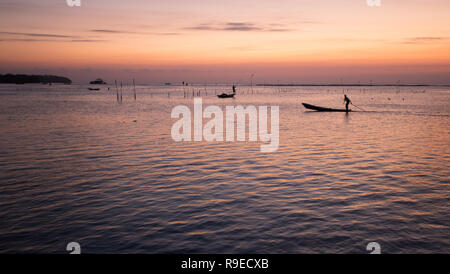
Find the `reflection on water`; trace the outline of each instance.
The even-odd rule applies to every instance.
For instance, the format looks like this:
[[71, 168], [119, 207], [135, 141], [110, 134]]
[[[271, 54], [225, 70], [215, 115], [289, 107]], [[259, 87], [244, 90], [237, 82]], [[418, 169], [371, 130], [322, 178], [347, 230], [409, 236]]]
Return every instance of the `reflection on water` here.
[[169, 133], [174, 120], [169, 118], [172, 107], [181, 104], [193, 107], [192, 88], [139, 86], [136, 102], [131, 91], [125, 91], [122, 104], [117, 104], [115, 91], [92, 92], [81, 86], [23, 86], [1, 85], [0, 94], [0, 252], [65, 253], [67, 243], [75, 241], [81, 244], [83, 252], [92, 253], [308, 253], [366, 253], [366, 244], [375, 241], [381, 244], [383, 253], [429, 253], [450, 251], [449, 209], [450, 201], [450, 91], [439, 88], [392, 88], [349, 88], [346, 92], [354, 103], [366, 110], [349, 113], [318, 113], [305, 111], [299, 102], [331, 107], [342, 107], [342, 88], [323, 87], [255, 88], [239, 87], [236, 99], [218, 99], [215, 95], [223, 92], [221, 87], [201, 87], [204, 107], [213, 104], [223, 108], [229, 104], [280, 105], [280, 146], [276, 153], [261, 153], [256, 142], [173, 142]]

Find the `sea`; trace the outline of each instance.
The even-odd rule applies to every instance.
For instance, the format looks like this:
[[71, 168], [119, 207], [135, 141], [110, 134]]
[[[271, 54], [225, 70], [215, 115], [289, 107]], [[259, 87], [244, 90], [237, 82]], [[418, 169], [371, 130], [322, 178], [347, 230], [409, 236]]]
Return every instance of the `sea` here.
[[[231, 85], [132, 85], [128, 83], [121, 88], [113, 85], [98, 86], [98, 91], [88, 90], [89, 85], [0, 85], [0, 253], [69, 253], [66, 246], [72, 242], [79, 243], [82, 253], [111, 253], [182, 254], [215, 253], [240, 254], [368, 253], [367, 244], [377, 242], [383, 253], [450, 253], [450, 87], [440, 86], [272, 86], [238, 85], [235, 98], [220, 99], [215, 95], [231, 92]], [[275, 152], [261, 152], [261, 141], [173, 141], [171, 130], [177, 119], [170, 117], [175, 106], [185, 106], [193, 110], [194, 98], [202, 98], [203, 108], [217, 106], [225, 111], [227, 106], [279, 106], [279, 145]], [[326, 107], [343, 108], [344, 93], [352, 100], [351, 113], [306, 111], [301, 102]]]

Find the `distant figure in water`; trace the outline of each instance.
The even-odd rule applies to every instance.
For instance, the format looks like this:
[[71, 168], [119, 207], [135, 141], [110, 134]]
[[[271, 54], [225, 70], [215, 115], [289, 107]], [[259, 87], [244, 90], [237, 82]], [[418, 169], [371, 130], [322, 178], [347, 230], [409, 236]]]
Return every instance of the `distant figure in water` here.
[[229, 94], [223, 93], [219, 95], [216, 95], [220, 98], [234, 98], [234, 97], [236, 93], [236, 87], [234, 84], [232, 87], [232, 92], [233, 90], [232, 94]]
[[346, 105], [346, 112], [349, 112], [349, 107], [348, 107], [351, 102], [351, 100], [346, 96], [348, 95], [344, 95], [344, 102]]

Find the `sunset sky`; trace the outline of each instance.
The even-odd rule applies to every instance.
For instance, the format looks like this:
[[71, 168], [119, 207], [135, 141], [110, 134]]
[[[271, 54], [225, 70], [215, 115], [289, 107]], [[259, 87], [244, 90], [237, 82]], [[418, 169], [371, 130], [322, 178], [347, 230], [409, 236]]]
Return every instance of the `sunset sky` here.
[[450, 84], [450, 0], [381, 0], [381, 7], [370, 7], [365, 0], [188, 0], [81, 0], [81, 7], [69, 7], [64, 0], [0, 0], [0, 73], [48, 73], [66, 76], [81, 83], [100, 77], [106, 80], [136, 78], [141, 83], [185, 81], [203, 83], [250, 81], [250, 75], [254, 74], [253, 82], [314, 83], [370, 83], [423, 83]]

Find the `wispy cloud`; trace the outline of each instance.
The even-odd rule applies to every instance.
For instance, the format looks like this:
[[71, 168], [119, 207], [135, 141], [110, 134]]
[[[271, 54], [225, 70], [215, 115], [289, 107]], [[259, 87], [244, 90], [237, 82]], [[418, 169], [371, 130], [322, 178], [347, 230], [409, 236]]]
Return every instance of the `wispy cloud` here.
[[38, 37], [57, 38], [79, 38], [76, 36], [65, 35], [57, 34], [39, 33], [31, 33], [13, 32], [0, 32], [0, 34], [7, 35], [19, 36], [34, 37]]
[[163, 33], [155, 32], [138, 32], [122, 30], [106, 29], [92, 29], [88, 31], [91, 32], [99, 34], [106, 34], [104, 35], [111, 34], [127, 34], [146, 35], [158, 35], [167, 36], [180, 35], [180, 33], [176, 32], [161, 32]]
[[170, 36], [174, 36], [181, 35], [181, 33], [173, 32], [168, 32], [164, 33], [151, 33], [155, 35]]
[[91, 43], [102, 42], [106, 42], [109, 40], [95, 39], [74, 39], [72, 40], [71, 41], [71, 42], [82, 43]]
[[[43, 37], [41, 38], [6, 38], [0, 39], [0, 42], [65, 42], [84, 43], [105, 42], [108, 40], [96, 39], [91, 39], [81, 38], [69, 36], [59, 37], [61, 36], [43, 35], [29, 35], [27, 36], [36, 37]], [[62, 39], [59, 38], [64, 38]]]
[[442, 40], [445, 38], [443, 37], [413, 37], [415, 38], [410, 38], [411, 40], [420, 41], [429, 41]]
[[84, 42], [82, 43], [91, 42], [103, 42], [106, 40], [94, 39], [71, 35], [58, 34], [46, 33], [19, 32], [4, 32], [0, 32], [3, 37], [0, 41], [5, 42], [75, 42], [79, 43]]
[[412, 37], [404, 39], [401, 43], [404, 44], [420, 44], [425, 43], [438, 42], [443, 41], [447, 39], [447, 37], [436, 37], [428, 36], [424, 36], [422, 37]]
[[[92, 35], [85, 35], [81, 36], [50, 33], [19, 32], [5, 31], [0, 31], [1, 42], [62, 42], [85, 43], [90, 43], [103, 42], [110, 41], [107, 39], [102, 39], [105, 35], [124, 34], [149, 35], [171, 36], [180, 35], [180, 33], [174, 32], [150, 33], [144, 33], [128, 31], [124, 30], [106, 29], [94, 29], [86, 31]], [[93, 36], [92, 33], [98, 34]]]
[[261, 31], [264, 29], [256, 26], [252, 23], [234, 22], [227, 22], [222, 28], [222, 30], [229, 31]]
[[[9, 38], [5, 39], [1, 39], [0, 41], [3, 42], [40, 42], [51, 41], [53, 40], [45, 39], [41, 39], [23, 38]], [[60, 40], [59, 40], [57, 41], [62, 41]]]
[[241, 32], [282, 32], [291, 31], [291, 29], [286, 28], [280, 25], [266, 27], [262, 26], [259, 26], [254, 23], [248, 22], [224, 22], [226, 23], [213, 24], [209, 24], [205, 23], [194, 26], [185, 27], [184, 30], [207, 31], [220, 31]]
[[89, 31], [92, 32], [97, 33], [112, 34], [116, 34], [129, 33], [133, 33], [131, 32], [118, 30], [104, 29], [93, 29]]

